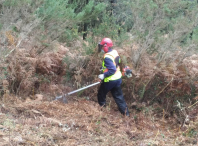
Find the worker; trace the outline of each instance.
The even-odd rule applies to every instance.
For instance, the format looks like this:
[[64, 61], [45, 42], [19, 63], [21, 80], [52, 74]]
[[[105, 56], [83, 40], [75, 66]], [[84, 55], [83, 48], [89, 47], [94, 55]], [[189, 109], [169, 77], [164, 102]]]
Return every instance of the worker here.
[[98, 78], [103, 81], [102, 82], [99, 88], [97, 96], [99, 105], [101, 106], [105, 106], [106, 102], [106, 96], [109, 91], [111, 91], [111, 93], [122, 115], [129, 116], [129, 112], [121, 89], [122, 78], [122, 72], [121, 74], [119, 63], [120, 65], [120, 58], [118, 52], [114, 49], [112, 49], [113, 44], [111, 39], [109, 38], [103, 38], [101, 42], [98, 45], [98, 49], [100, 53], [102, 51], [104, 54], [104, 59], [102, 63], [102, 74], [99, 75]]

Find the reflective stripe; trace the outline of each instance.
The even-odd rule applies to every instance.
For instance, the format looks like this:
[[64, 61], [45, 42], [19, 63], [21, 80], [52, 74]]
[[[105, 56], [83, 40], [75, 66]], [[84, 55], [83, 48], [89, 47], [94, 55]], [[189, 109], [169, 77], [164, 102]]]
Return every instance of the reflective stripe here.
[[[110, 76], [105, 78], [104, 81], [104, 82], [108, 82], [112, 80], [116, 80], [121, 78], [122, 76], [120, 69], [119, 65], [118, 67], [117, 65], [116, 72], [112, 75]], [[116, 66], [115, 58], [119, 56], [116, 50], [112, 50], [112, 51], [107, 53], [104, 55], [104, 59], [106, 58], [106, 57], [111, 59], [112, 60], [114, 65]], [[103, 68], [103, 73], [107, 72], [108, 70], [105, 65], [104, 60], [103, 60], [102, 66]]]

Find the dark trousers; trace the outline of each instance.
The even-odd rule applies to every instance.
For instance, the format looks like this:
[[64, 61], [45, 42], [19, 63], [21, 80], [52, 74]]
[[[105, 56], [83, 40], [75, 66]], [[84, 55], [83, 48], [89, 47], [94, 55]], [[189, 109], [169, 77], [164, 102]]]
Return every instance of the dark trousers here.
[[120, 112], [121, 112], [121, 114], [129, 116], [129, 112], [125, 101], [123, 95], [121, 88], [121, 84], [122, 80], [121, 79], [114, 81], [104, 82], [100, 85], [100, 89], [99, 87], [97, 98], [98, 96], [98, 102], [100, 106], [104, 106], [106, 103], [106, 96], [109, 91], [111, 91], [111, 93], [118, 107]]

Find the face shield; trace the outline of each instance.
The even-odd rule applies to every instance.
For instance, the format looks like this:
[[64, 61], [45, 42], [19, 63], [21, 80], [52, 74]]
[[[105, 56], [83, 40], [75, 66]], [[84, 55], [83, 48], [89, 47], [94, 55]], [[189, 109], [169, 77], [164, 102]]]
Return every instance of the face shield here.
[[98, 45], [98, 52], [99, 54], [102, 50], [103, 44], [102, 46], [99, 42]]

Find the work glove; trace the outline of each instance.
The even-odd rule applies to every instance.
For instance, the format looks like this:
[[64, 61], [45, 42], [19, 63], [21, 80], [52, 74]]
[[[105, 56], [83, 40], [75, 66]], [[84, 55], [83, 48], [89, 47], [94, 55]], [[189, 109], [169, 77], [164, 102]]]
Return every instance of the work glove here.
[[101, 74], [97, 77], [102, 80], [104, 79], [104, 74]]

